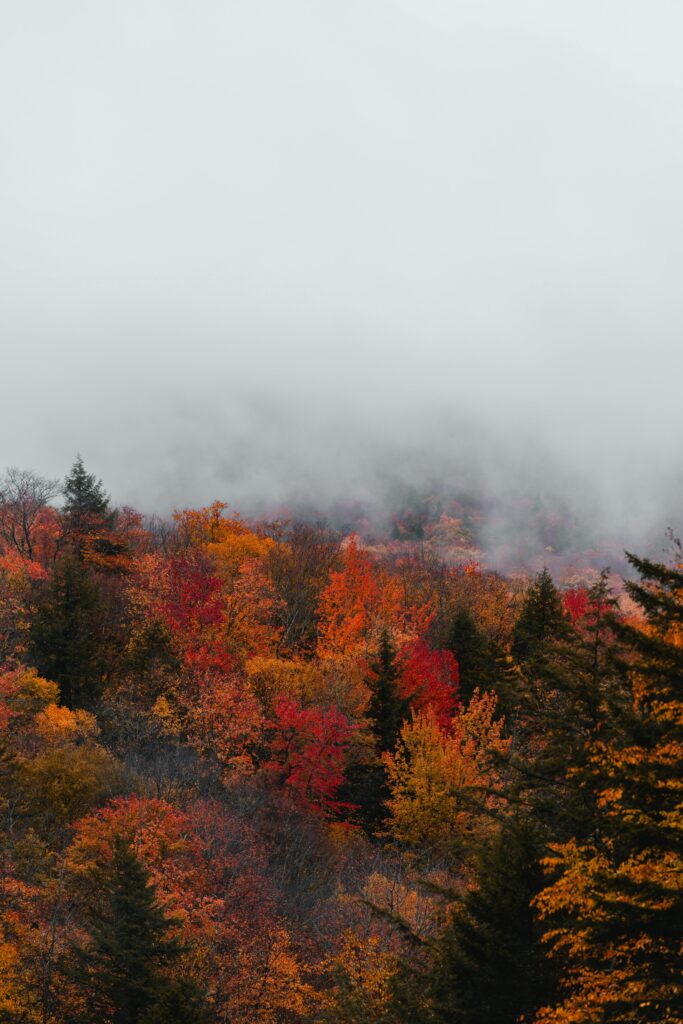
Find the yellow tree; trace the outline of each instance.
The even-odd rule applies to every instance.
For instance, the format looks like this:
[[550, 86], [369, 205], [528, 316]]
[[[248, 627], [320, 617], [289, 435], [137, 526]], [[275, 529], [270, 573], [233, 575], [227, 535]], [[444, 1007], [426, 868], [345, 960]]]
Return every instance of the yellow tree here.
[[453, 863], [459, 861], [465, 852], [491, 832], [500, 799], [495, 792], [499, 785], [499, 757], [507, 752], [510, 742], [504, 735], [504, 719], [496, 717], [496, 697], [492, 694], [475, 691], [467, 708], [453, 719], [448, 729], [443, 730], [432, 708], [418, 712], [404, 725], [396, 751], [385, 753], [383, 757], [390, 789], [388, 830], [395, 840], [412, 847], [425, 848]]
[[66, 1019], [56, 983], [57, 965], [70, 936], [69, 911], [64, 895], [60, 850], [69, 833], [72, 819], [112, 793], [122, 781], [123, 771], [111, 755], [97, 742], [98, 732], [95, 718], [86, 711], [63, 708], [56, 703], [59, 687], [30, 669], [20, 668], [0, 674], [0, 808], [4, 824], [0, 839], [0, 1020], [28, 1024]]

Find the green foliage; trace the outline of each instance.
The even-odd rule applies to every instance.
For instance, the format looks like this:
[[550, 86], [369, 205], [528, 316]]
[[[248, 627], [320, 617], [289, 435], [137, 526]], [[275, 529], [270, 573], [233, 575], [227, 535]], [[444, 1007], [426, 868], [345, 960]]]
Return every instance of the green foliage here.
[[399, 675], [395, 648], [388, 630], [384, 630], [381, 635], [376, 656], [370, 664], [369, 687], [372, 693], [368, 707], [368, 715], [380, 752], [393, 751], [399, 736], [402, 724], [408, 710], [408, 704], [400, 695], [398, 683]]
[[522, 609], [513, 629], [512, 644], [512, 654], [517, 662], [527, 662], [539, 653], [546, 641], [564, 634], [567, 626], [560, 595], [547, 568], [544, 568], [526, 593]]
[[496, 836], [492, 843], [481, 850], [477, 868], [476, 884], [449, 913], [445, 926], [434, 943], [433, 956], [427, 971], [416, 971], [404, 965], [394, 983], [394, 1019], [423, 1021], [428, 1024], [508, 1024], [531, 1019], [533, 1014], [551, 995], [553, 988], [553, 971], [546, 958], [541, 942], [542, 930], [530, 906], [542, 883], [538, 844], [530, 828], [521, 823], [514, 823]]
[[470, 610], [463, 605], [456, 613], [449, 628], [445, 645], [457, 659], [459, 671], [459, 695], [465, 701], [469, 701], [475, 689], [496, 689], [503, 673], [500, 663], [500, 655], [483, 630], [479, 628]]
[[103, 672], [106, 653], [103, 643], [103, 630], [104, 608], [99, 590], [86, 569], [73, 553], [67, 552], [55, 564], [50, 579], [38, 589], [30, 634], [31, 653], [39, 672], [59, 683], [64, 703], [71, 708], [97, 695]]
[[211, 1024], [213, 1018], [207, 1010], [201, 996], [193, 984], [183, 979], [170, 980], [161, 988], [154, 1001], [144, 1013], [140, 1020], [140, 1024]]
[[102, 483], [94, 475], [86, 471], [82, 458], [78, 455], [69, 474], [65, 479], [63, 490], [64, 500], [63, 512], [69, 533], [89, 532], [95, 523], [99, 524], [110, 515], [109, 497], [104, 490]]
[[187, 1024], [202, 1020], [196, 995], [192, 988], [169, 981], [164, 972], [176, 962], [181, 949], [171, 933], [173, 924], [161, 907], [147, 869], [124, 840], [117, 837], [110, 859], [104, 859], [92, 870], [90, 878], [90, 899], [84, 910], [84, 929], [88, 936], [88, 942], [75, 948], [73, 962], [66, 967], [67, 976], [77, 984], [86, 1008], [81, 1018], [85, 1024], [155, 1024], [162, 1020]]
[[603, 572], [588, 593], [586, 615], [572, 628], [567, 623], [558, 637], [548, 636], [532, 658], [520, 668], [512, 668], [506, 679], [506, 701], [511, 710], [509, 718], [516, 739], [509, 763], [513, 770], [509, 794], [517, 801], [522, 800], [551, 841], [589, 834], [594, 824], [595, 802], [588, 790], [581, 785], [581, 773], [587, 762], [591, 744], [599, 732], [604, 733], [623, 707], [624, 687], [616, 666], [616, 646], [613, 628], [615, 603], [608, 584], [607, 572]]
[[680, 954], [683, 916], [683, 881], [681, 789], [683, 770], [683, 571], [629, 555], [642, 580], [627, 587], [646, 613], [643, 626], [615, 621], [614, 627], [626, 651], [620, 662], [629, 699], [615, 706], [602, 705], [599, 726], [590, 737], [586, 760], [578, 777], [597, 808], [595, 827], [589, 836], [556, 844], [546, 863], [551, 880], [537, 902], [549, 925], [549, 942], [564, 971], [562, 1002], [544, 1013], [542, 1024], [578, 1020], [672, 1024], [681, 1020]]

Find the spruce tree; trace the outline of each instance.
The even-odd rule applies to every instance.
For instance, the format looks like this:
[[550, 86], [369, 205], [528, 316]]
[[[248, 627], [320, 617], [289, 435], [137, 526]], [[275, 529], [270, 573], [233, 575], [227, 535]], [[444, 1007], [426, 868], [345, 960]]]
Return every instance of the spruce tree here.
[[616, 665], [617, 646], [612, 627], [615, 604], [605, 570], [588, 592], [586, 615], [572, 627], [568, 623], [559, 638], [548, 637], [529, 662], [509, 671], [506, 680], [506, 702], [510, 710], [508, 720], [515, 740], [509, 759], [511, 774], [509, 793], [515, 802], [522, 801], [544, 829], [547, 841], [558, 841], [588, 833], [593, 826], [595, 805], [590, 793], [581, 783], [580, 773], [587, 762], [592, 741], [612, 715], [617, 715], [624, 699], [624, 689]]
[[548, 923], [550, 944], [564, 969], [564, 1000], [543, 1015], [543, 1024], [558, 1024], [566, 1020], [602, 1020], [615, 1024], [679, 1024], [683, 1003], [680, 970], [683, 912], [683, 882], [681, 780], [683, 774], [683, 570], [628, 555], [641, 580], [626, 586], [645, 614], [644, 624], [614, 620], [614, 628], [626, 651], [620, 664], [629, 700], [612, 707], [602, 705], [600, 727], [593, 732], [580, 779], [598, 809], [592, 834], [557, 845], [548, 863], [550, 883], [539, 897], [539, 906]]
[[522, 1020], [531, 1020], [536, 1010], [551, 998], [554, 988], [554, 969], [547, 959], [541, 940], [542, 930], [531, 904], [542, 885], [539, 844], [531, 827], [522, 821], [508, 823], [490, 845], [481, 849], [475, 886], [451, 909], [443, 929], [434, 942], [427, 968], [414, 968], [419, 956], [405, 963], [394, 980], [391, 1018], [394, 1022], [413, 1020], [433, 1024], [513, 1024]]
[[530, 661], [540, 651], [547, 640], [564, 634], [567, 626], [560, 595], [547, 568], [544, 568], [527, 591], [520, 614], [514, 626], [512, 640], [512, 655], [518, 663]]
[[179, 943], [170, 935], [172, 923], [162, 909], [148, 871], [127, 842], [119, 837], [115, 841], [111, 857], [99, 863], [92, 872], [90, 898], [84, 914], [84, 929], [88, 936], [87, 943], [73, 949], [73, 962], [64, 970], [80, 989], [87, 1009], [83, 1017], [84, 1024], [149, 1024], [163, 1020], [171, 1024], [193, 1024], [202, 1020], [196, 994], [192, 986], [182, 986], [169, 980], [164, 972], [173, 966], [180, 952]]
[[547, 1000], [551, 990], [551, 974], [541, 942], [541, 930], [530, 903], [539, 890], [541, 882], [538, 848], [530, 830], [519, 828], [503, 830], [491, 848], [482, 851], [477, 877], [477, 886], [468, 893], [461, 908], [455, 913], [440, 942], [437, 960], [430, 986], [436, 1020], [441, 1024], [476, 1024], [484, 1019], [489, 1024], [513, 1024], [521, 1018], [531, 1019], [535, 1010]]
[[33, 661], [41, 674], [60, 684], [63, 702], [69, 707], [74, 707], [97, 696], [102, 676], [104, 659], [102, 620], [104, 614], [99, 589], [73, 551], [67, 551], [55, 564], [50, 579], [38, 589], [30, 634], [30, 644]]
[[453, 617], [447, 634], [445, 646], [457, 659], [459, 670], [459, 695], [467, 703], [477, 687], [481, 690], [497, 689], [502, 675], [497, 652], [484, 632], [478, 626], [471, 612], [465, 607], [461, 607]]
[[399, 694], [397, 655], [389, 631], [385, 629], [381, 634], [375, 656], [368, 668], [367, 683], [370, 693], [367, 716], [375, 739], [375, 757], [361, 764], [352, 765], [347, 769], [340, 795], [341, 800], [353, 805], [358, 823], [371, 834], [381, 827], [387, 813], [385, 804], [388, 794], [386, 771], [380, 755], [395, 748], [408, 707]]
[[141, 1018], [140, 1024], [214, 1024], [214, 1019], [208, 1011], [195, 985], [185, 979], [173, 979], [166, 983]]
[[381, 634], [376, 655], [370, 666], [369, 686], [371, 691], [368, 713], [380, 752], [393, 751], [396, 745], [404, 718], [407, 712], [407, 703], [400, 695], [398, 684], [398, 672], [396, 652], [389, 631], [385, 629]]
[[75, 535], [86, 534], [108, 523], [111, 518], [110, 502], [101, 482], [93, 474], [86, 471], [82, 458], [79, 454], [65, 480], [63, 488], [64, 502], [63, 511], [68, 533]]

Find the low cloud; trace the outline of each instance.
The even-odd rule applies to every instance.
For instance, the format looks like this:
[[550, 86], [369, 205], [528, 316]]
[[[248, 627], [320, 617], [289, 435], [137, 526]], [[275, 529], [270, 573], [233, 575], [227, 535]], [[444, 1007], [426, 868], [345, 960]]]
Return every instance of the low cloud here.
[[222, 498], [247, 511], [290, 504], [388, 501], [399, 487], [474, 489], [505, 502], [528, 492], [569, 507], [624, 542], [681, 521], [682, 468], [680, 240], [683, 236], [680, 37], [683, 15], [680, 5], [614, 2], [595, 4], [391, 2], [328, 4], [258, 0], [248, 4], [124, 2], [109, 8], [68, 0], [59, 7], [36, 0], [9, 11], [0, 49], [4, 157], [0, 169], [3, 376], [1, 460], [61, 476], [79, 450], [118, 500], [155, 511]]

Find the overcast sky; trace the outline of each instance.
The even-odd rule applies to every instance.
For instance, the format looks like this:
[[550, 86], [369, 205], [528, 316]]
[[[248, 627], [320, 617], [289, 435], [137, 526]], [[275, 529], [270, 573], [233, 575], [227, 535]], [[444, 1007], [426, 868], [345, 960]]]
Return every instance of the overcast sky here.
[[683, 4], [678, 0], [158, 0], [25, 0], [0, 5], [0, 341], [2, 348], [0, 462], [61, 476], [79, 451], [116, 497], [148, 508], [225, 498], [238, 504], [301, 493], [337, 496], [372, 491], [377, 463], [399, 474], [456, 473], [458, 460], [467, 456], [490, 481], [551, 464], [559, 482], [580, 480], [619, 510], [628, 494], [657, 509], [681, 481], [683, 328]]

